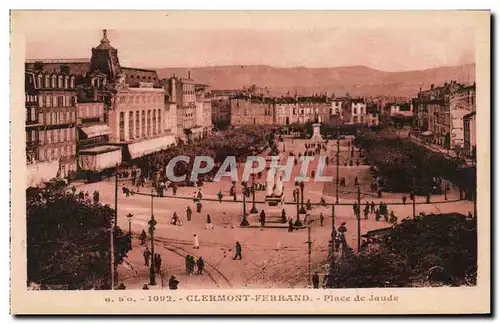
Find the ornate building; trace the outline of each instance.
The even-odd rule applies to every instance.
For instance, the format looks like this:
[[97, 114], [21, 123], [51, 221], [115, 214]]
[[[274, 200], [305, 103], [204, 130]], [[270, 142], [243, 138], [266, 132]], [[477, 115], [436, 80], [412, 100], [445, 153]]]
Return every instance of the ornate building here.
[[26, 122], [26, 147], [28, 170], [28, 185], [36, 185], [43, 181], [47, 181], [57, 176], [63, 178], [68, 177], [77, 170], [76, 159], [76, 102], [75, 75], [70, 74], [68, 69], [55, 69], [49, 72], [40, 64], [34, 64], [31, 69], [27, 68], [25, 72]]

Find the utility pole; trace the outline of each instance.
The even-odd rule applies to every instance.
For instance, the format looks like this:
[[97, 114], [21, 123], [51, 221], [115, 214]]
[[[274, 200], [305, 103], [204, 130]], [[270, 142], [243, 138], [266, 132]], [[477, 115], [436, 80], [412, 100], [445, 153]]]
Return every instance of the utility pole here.
[[311, 280], [311, 258], [312, 248], [311, 233], [311, 229], [312, 221], [309, 222], [308, 231], [308, 270], [308, 280]]
[[255, 178], [255, 174], [252, 174], [252, 207], [250, 211], [251, 214], [257, 214], [258, 212], [257, 207], [256, 209], [255, 194], [255, 184], [254, 180]]
[[246, 182], [242, 182], [243, 187], [242, 191], [242, 195], [243, 199], [242, 198], [243, 206], [243, 216], [240, 226], [249, 226], [249, 223], [246, 216], [246, 190], [247, 186]]
[[360, 206], [361, 200], [360, 187], [358, 183], [357, 190], [357, 194], [358, 200], [357, 198], [358, 203], [357, 210], [357, 237], [358, 249], [358, 253], [360, 252], [361, 246], [361, 227], [360, 223], [361, 219], [360, 210], [361, 210]]
[[332, 213], [331, 236], [331, 267], [332, 270], [335, 263], [335, 231], [336, 233], [335, 226], [335, 206], [336, 205], [332, 204]]
[[336, 166], [336, 202], [334, 203], [338, 204], [339, 202], [339, 166], [340, 160], [339, 162], [340, 156], [340, 126], [338, 126], [337, 133], [337, 141]]
[[157, 223], [154, 217], [153, 210], [153, 200], [154, 196], [152, 190], [151, 195], [151, 218], [149, 222], [148, 223], [150, 227], [149, 230], [151, 238], [151, 253], [150, 276], [150, 285], [156, 285], [155, 276], [155, 270], [154, 266], [155, 266], [154, 260], [155, 260], [154, 239], [154, 235], [155, 227]]
[[117, 225], [118, 211], [118, 163], [116, 163], [115, 176], [115, 210], [114, 221], [111, 227], [110, 235], [111, 261], [111, 289], [114, 290], [115, 284], [115, 259], [114, 238], [115, 230]]
[[110, 268], [111, 274], [111, 290], [114, 290], [115, 284], [115, 271], [114, 267], [115, 263], [114, 256], [114, 227], [115, 229], [114, 223], [111, 227], [110, 234], [110, 240], [111, 254], [110, 252], [111, 258], [111, 270]]
[[300, 212], [302, 214], [306, 214], [306, 211], [304, 207], [304, 187], [305, 185], [303, 181], [301, 181], [299, 186], [300, 186], [301, 199], [301, 203]]

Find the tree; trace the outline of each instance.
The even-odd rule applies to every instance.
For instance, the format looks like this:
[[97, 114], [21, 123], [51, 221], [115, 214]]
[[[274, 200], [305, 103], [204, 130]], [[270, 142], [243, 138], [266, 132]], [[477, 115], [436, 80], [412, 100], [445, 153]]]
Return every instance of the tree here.
[[[61, 285], [71, 289], [111, 289], [110, 238], [110, 232], [115, 211], [107, 205], [95, 204], [88, 201], [83, 203], [71, 194], [50, 185], [44, 189], [30, 188], [27, 192], [27, 259], [28, 281], [46, 285]], [[126, 237], [123, 231], [117, 227], [115, 231], [115, 256], [116, 264], [121, 263], [127, 252], [126, 243]]]

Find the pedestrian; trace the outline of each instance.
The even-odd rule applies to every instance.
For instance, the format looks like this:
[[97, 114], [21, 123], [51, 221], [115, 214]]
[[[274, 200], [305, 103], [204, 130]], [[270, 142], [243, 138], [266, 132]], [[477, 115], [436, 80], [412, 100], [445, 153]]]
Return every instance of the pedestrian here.
[[357, 210], [358, 206], [357, 208], [357, 203], [354, 203], [353, 206], [353, 212], [356, 217], [357, 214]]
[[178, 216], [176, 212], [175, 211], [172, 217], [172, 223], [173, 225], [177, 225], [178, 220]]
[[379, 209], [376, 209], [375, 213], [375, 217], [376, 221], [379, 221], [381, 217]]
[[293, 202], [296, 202], [297, 197], [296, 190], [293, 190]]
[[371, 208], [370, 212], [373, 213], [375, 213], [375, 205], [374, 201], [372, 201], [370, 206]]
[[237, 241], [236, 244], [236, 249], [235, 247], [236, 252], [234, 258], [233, 256], [233, 260], [236, 260], [236, 258], [239, 258], [240, 261], [242, 258], [242, 249], [241, 245], [239, 241]]
[[313, 169], [311, 172], [311, 178], [314, 178], [315, 176], [315, 172]]
[[143, 253], [145, 264], [145, 266], [149, 266], [149, 262], [151, 257], [151, 253], [148, 247], [146, 247], [145, 251]]
[[308, 210], [312, 210], [312, 207], [310, 199], [308, 199], [306, 203], [306, 209]]
[[290, 218], [288, 222], [288, 232], [293, 232], [294, 227], [292, 218]]
[[197, 195], [197, 199], [200, 200], [202, 199], [202, 195], [201, 190], [199, 190]]
[[200, 248], [199, 244], [199, 240], [197, 234], [193, 234], [194, 245], [193, 246], [194, 249], [198, 249]]
[[396, 224], [397, 222], [397, 218], [394, 213], [394, 211], [391, 211], [389, 221], [391, 222], [389, 223]]
[[143, 230], [145, 229], [143, 229], [139, 237], [140, 241], [141, 241], [140, 245], [144, 245], [145, 243], [146, 238], [147, 238], [146, 232]]
[[320, 216], [320, 226], [323, 227], [324, 219], [323, 213], [321, 211]]
[[406, 195], [403, 195], [402, 199], [403, 203], [403, 205], [406, 205], [406, 201], [407, 199]]
[[472, 219], [473, 217], [472, 213], [469, 211], [468, 210], [467, 219]]
[[93, 193], [93, 199], [94, 203], [98, 203], [100, 198], [99, 192], [96, 189]]
[[201, 201], [200, 203], [199, 201], [196, 203], [197, 213], [201, 213], [202, 207]]
[[359, 177], [355, 177], [354, 185], [356, 186], [359, 185], [358, 178]]
[[73, 185], [71, 188], [71, 189], [73, 196], [75, 195], [76, 191], [76, 187]]
[[200, 256], [197, 261], [196, 264], [198, 268], [197, 274], [202, 275], [203, 273], [204, 265], [204, 261], [201, 256]]
[[356, 166], [359, 167], [360, 165], [360, 164], [359, 160], [356, 160]]
[[212, 230], [214, 229], [211, 219], [210, 214], [207, 214], [206, 221], [206, 229], [210, 229]]
[[223, 202], [222, 201], [223, 195], [221, 191], [219, 191], [218, 194], [219, 203]]
[[364, 217], [366, 221], [368, 218], [369, 213], [369, 209], [367, 205], [364, 210]]
[[158, 253], [156, 253], [155, 260], [155, 269], [156, 273], [158, 273], [159, 275], [160, 271], [162, 262], [161, 255]]
[[286, 212], [284, 208], [283, 207], [281, 214], [281, 223], [286, 223], [287, 221]]
[[188, 206], [186, 210], [186, 213], [188, 222], [190, 222], [191, 221], [192, 211], [190, 207]]
[[172, 290], [177, 290], [179, 282], [176, 278], [176, 277], [172, 275], [169, 280], [169, 289]]
[[377, 191], [378, 195], [377, 193], [378, 197], [378, 198], [382, 198], [382, 191], [380, 190]]
[[320, 200], [320, 204], [321, 206], [325, 206], [326, 204], [326, 202], [324, 198], [322, 197]]
[[314, 289], [318, 289], [319, 287], [319, 276], [317, 272], [314, 272], [313, 276], [312, 277], [312, 281]]
[[266, 215], [263, 209], [260, 214], [259, 219], [261, 226], [264, 227], [265, 225], [266, 217]]

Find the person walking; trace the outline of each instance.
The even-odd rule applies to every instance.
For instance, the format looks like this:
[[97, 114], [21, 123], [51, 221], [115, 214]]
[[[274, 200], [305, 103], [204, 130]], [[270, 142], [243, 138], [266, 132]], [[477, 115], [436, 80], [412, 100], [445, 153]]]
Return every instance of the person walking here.
[[210, 214], [207, 214], [206, 221], [206, 229], [210, 229], [213, 230], [214, 228], [212, 223]]
[[236, 260], [236, 258], [239, 258], [240, 261], [242, 258], [242, 249], [241, 245], [239, 241], [237, 241], [236, 244], [236, 249], [235, 247], [236, 252], [234, 258], [233, 256], [233, 260]]
[[198, 234], [193, 234], [193, 240], [194, 242], [193, 247], [194, 249], [198, 249], [200, 248], [199, 243], [199, 239], [197, 235]]
[[297, 197], [296, 190], [293, 190], [293, 202], [296, 202]]
[[187, 256], [186, 254], [185, 261], [185, 270], [186, 274], [190, 275], [190, 257], [192, 257], [188, 254]]
[[190, 207], [188, 206], [186, 210], [186, 213], [188, 222], [190, 222], [191, 221], [192, 211]]
[[218, 192], [218, 197], [219, 203], [223, 203], [222, 202], [223, 195], [221, 191]]
[[151, 253], [148, 247], [146, 247], [145, 251], [143, 253], [144, 258], [145, 266], [149, 266], [150, 259], [151, 257]]
[[313, 288], [316, 289], [320, 288], [319, 287], [319, 276], [317, 272], [314, 272], [313, 276], [312, 277]]
[[294, 228], [293, 221], [291, 217], [288, 222], [288, 232], [293, 232]]
[[281, 223], [286, 223], [287, 221], [286, 212], [284, 208], [283, 207], [281, 214]]
[[406, 195], [403, 195], [402, 198], [403, 205], [406, 205], [407, 198]]
[[371, 213], [375, 213], [375, 205], [374, 201], [372, 201], [370, 206], [371, 210], [370, 211]]
[[177, 225], [178, 221], [178, 216], [176, 212], [175, 211], [172, 217], [172, 223], [174, 226]]
[[140, 245], [144, 245], [145, 243], [145, 239], [146, 241], [147, 236], [146, 232], [143, 230], [145, 229], [143, 229], [139, 237], [140, 241], [141, 241], [140, 244]]
[[200, 256], [197, 261], [196, 264], [198, 268], [197, 274], [201, 275], [203, 274], [204, 266], [204, 261], [201, 256]]
[[200, 201], [199, 201], [196, 203], [197, 213], [201, 213], [202, 209], [202, 205]]
[[364, 211], [364, 217], [366, 221], [368, 219], [369, 211], [369, 207], [367, 206], [365, 206]]
[[323, 227], [324, 219], [323, 213], [321, 211], [320, 216], [320, 226]]
[[93, 193], [93, 201], [94, 203], [98, 203], [100, 198], [100, 195], [98, 191], [96, 189]]
[[266, 217], [264, 210], [262, 210], [260, 214], [260, 216], [259, 220], [262, 227], [266, 226], [265, 225]]
[[156, 253], [155, 260], [155, 269], [156, 273], [160, 273], [162, 261], [161, 256], [159, 253]]

